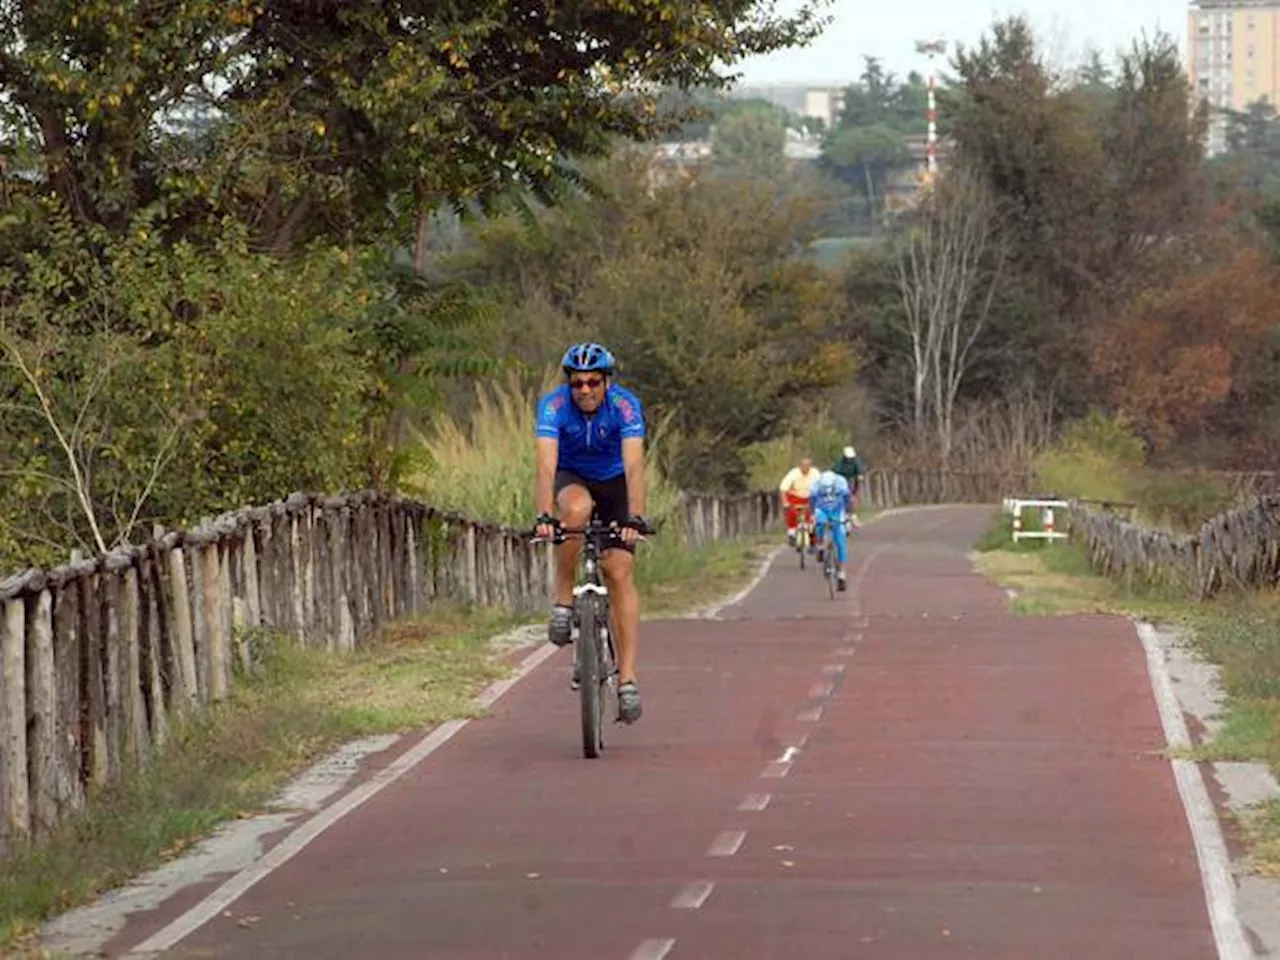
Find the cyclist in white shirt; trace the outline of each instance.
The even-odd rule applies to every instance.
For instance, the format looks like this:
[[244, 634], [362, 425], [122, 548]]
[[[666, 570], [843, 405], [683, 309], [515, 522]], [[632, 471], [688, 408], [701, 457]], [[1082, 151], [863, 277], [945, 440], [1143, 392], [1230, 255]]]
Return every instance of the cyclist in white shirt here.
[[798, 465], [790, 470], [782, 480], [779, 486], [787, 532], [788, 543], [794, 546], [799, 513], [801, 509], [808, 510], [812, 486], [818, 478], [819, 472], [813, 465], [812, 459], [806, 456], [800, 460]]

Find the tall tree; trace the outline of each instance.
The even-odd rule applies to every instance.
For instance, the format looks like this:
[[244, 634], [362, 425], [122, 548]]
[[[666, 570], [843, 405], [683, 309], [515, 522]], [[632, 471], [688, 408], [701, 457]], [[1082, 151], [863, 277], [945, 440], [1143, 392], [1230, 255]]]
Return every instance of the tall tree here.
[[783, 168], [787, 134], [783, 112], [767, 103], [763, 106], [756, 106], [727, 113], [712, 128], [712, 149], [716, 165], [731, 176], [778, 178]]
[[[793, 15], [780, 16], [765, 2], [666, 0], [638, 5], [626, 0], [575, 2], [483, 0], [466, 5], [420, 0], [226, 0], [196, 0], [176, 5], [149, 0], [0, 3], [0, 126], [13, 154], [6, 176], [21, 176], [35, 193], [56, 196], [78, 221], [102, 224], [118, 234], [138, 211], [158, 204], [165, 215], [199, 219], [234, 212], [251, 221], [265, 247], [282, 254], [319, 232], [346, 239], [385, 231], [388, 202], [415, 225], [421, 212], [442, 202], [489, 202], [514, 188], [547, 196], [575, 173], [565, 158], [605, 152], [612, 136], [646, 137], [662, 123], [655, 105], [661, 85], [722, 87], [741, 58], [809, 40], [821, 29], [823, 0], [809, 0]], [[174, 130], [182, 118], [197, 118], [197, 137]]]
[[942, 464], [949, 464], [954, 436], [956, 400], [975, 358], [975, 346], [987, 327], [994, 298], [1002, 280], [1007, 248], [999, 233], [995, 205], [988, 186], [964, 168], [951, 171], [925, 203], [918, 218], [908, 223], [899, 243], [894, 268], [903, 305], [901, 328], [909, 348], [912, 373], [913, 423], [918, 441], [924, 442], [927, 423], [932, 426]]

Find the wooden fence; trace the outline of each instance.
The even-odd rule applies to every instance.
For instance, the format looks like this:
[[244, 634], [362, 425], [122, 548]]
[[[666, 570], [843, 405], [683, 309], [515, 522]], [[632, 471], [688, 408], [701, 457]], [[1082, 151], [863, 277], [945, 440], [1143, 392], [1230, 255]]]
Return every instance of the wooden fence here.
[[1260, 588], [1280, 582], [1280, 495], [1270, 495], [1209, 519], [1195, 535], [1179, 535], [1145, 528], [1113, 514], [1076, 505], [1069, 511], [1068, 522], [1072, 537], [1081, 541], [1095, 570], [1107, 576], [1150, 583], [1178, 586], [1205, 600], [1224, 588]]
[[882, 508], [910, 505], [957, 503], [1000, 503], [1006, 496], [1031, 493], [1034, 483], [1031, 473], [1007, 473], [939, 470], [935, 469], [899, 469], [895, 470], [870, 470], [866, 478], [863, 495], [868, 502]]
[[[436, 601], [465, 601], [520, 610], [538, 609], [547, 602], [552, 567], [549, 547], [529, 544], [518, 530], [392, 497], [364, 493], [329, 497], [296, 494], [279, 503], [229, 513], [192, 532], [172, 533], [138, 546], [46, 571], [33, 569], [0, 582], [0, 856], [21, 838], [44, 835], [84, 802], [87, 789], [110, 782], [165, 742], [171, 718], [227, 696], [238, 670], [252, 668], [251, 643], [254, 627], [282, 632], [309, 646], [344, 652], [364, 642], [389, 620], [427, 612]], [[776, 494], [753, 494], [729, 498], [683, 495], [677, 510], [686, 541], [692, 545], [765, 530], [779, 516]]]

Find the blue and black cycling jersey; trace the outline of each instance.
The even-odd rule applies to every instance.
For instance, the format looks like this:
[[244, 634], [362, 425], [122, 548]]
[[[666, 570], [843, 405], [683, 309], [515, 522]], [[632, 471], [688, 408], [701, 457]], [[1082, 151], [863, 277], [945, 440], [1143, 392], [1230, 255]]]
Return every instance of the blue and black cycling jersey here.
[[616, 385], [610, 385], [599, 409], [592, 415], [585, 415], [573, 401], [569, 385], [562, 385], [539, 400], [536, 436], [559, 440], [558, 469], [570, 471], [585, 480], [601, 482], [612, 479], [624, 473], [621, 440], [632, 437], [645, 438], [646, 432], [641, 402], [633, 393]]

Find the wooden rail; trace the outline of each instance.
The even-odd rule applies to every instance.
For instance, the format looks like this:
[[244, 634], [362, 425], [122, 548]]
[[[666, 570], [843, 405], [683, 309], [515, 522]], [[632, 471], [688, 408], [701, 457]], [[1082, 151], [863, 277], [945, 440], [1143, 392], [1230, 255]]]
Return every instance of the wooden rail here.
[[1113, 514], [1076, 505], [1069, 513], [1072, 536], [1083, 542], [1092, 566], [1103, 575], [1183, 588], [1203, 600], [1226, 588], [1252, 589], [1275, 585], [1280, 579], [1280, 495], [1270, 495], [1218, 515], [1205, 522], [1197, 533], [1183, 536], [1145, 528]]
[[863, 496], [872, 504], [885, 508], [917, 504], [974, 503], [978, 504], [999, 503], [1009, 496], [1034, 494], [1034, 482], [1031, 473], [1008, 473], [961, 471], [930, 469], [896, 469], [892, 470], [870, 470], [865, 480]]

